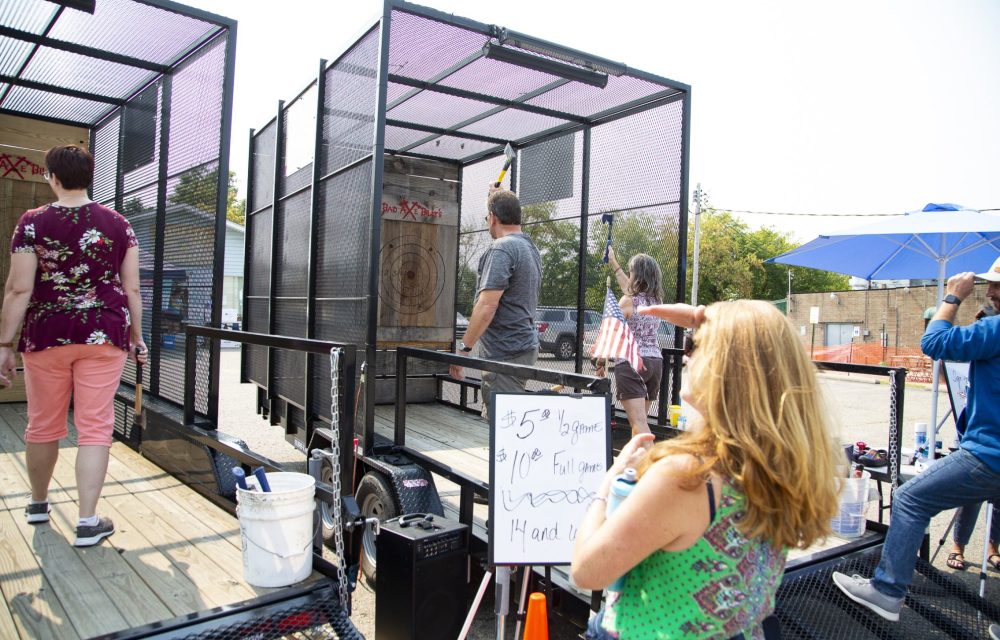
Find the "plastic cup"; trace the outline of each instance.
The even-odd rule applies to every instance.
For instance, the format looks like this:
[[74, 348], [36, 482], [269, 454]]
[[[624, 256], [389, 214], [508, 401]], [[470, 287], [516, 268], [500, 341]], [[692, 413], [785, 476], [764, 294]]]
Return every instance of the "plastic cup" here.
[[679, 405], [670, 405], [669, 410], [669, 419], [671, 427], [677, 427], [679, 418], [682, 413], [682, 407]]

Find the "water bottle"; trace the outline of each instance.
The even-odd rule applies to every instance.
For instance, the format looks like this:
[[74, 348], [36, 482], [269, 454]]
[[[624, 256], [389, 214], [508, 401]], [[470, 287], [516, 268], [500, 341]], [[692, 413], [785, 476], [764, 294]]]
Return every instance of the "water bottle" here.
[[[626, 468], [622, 474], [616, 477], [611, 487], [607, 502], [606, 511], [606, 518], [611, 515], [631, 492], [637, 481], [637, 471], [633, 468]], [[607, 591], [622, 591], [625, 576], [623, 575], [617, 579], [608, 587]]]
[[924, 461], [928, 460], [927, 435], [928, 423], [918, 422], [914, 424], [914, 447], [918, 460]]

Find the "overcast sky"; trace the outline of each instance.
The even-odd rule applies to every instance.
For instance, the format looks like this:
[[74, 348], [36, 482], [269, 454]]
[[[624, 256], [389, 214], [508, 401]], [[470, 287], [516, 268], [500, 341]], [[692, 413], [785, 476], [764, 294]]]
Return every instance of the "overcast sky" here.
[[[691, 189], [700, 182], [713, 206], [735, 210], [829, 214], [897, 213], [920, 208], [927, 202], [953, 202], [980, 209], [1000, 207], [1000, 0], [844, 0], [837, 2], [786, 0], [621, 0], [600, 2], [549, 0], [432, 0], [424, 3], [447, 12], [514, 29], [689, 84], [692, 88]], [[334, 59], [368, 27], [382, 10], [376, 0], [180, 0], [188, 4], [239, 20], [231, 166], [245, 186], [248, 132], [273, 117], [279, 99], [289, 100], [315, 76], [319, 58]], [[856, 217], [798, 217], [740, 214], [753, 227], [767, 224], [792, 232], [796, 240], [807, 241], [822, 232], [866, 222]]]

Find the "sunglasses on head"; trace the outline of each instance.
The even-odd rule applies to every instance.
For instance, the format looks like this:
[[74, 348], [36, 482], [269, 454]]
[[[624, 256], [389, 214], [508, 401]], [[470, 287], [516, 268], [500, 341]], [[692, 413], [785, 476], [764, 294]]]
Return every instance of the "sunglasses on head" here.
[[684, 355], [690, 357], [693, 353], [696, 347], [696, 345], [693, 337], [693, 333], [689, 331], [685, 331], [684, 335], [684, 339], [683, 348]]

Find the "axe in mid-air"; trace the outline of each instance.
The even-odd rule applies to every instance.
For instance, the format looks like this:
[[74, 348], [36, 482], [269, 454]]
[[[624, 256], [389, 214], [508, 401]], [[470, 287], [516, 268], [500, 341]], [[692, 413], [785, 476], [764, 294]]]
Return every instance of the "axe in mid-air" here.
[[507, 143], [504, 149], [505, 161], [502, 169], [497, 180], [494, 184], [494, 187], [499, 188], [516, 155], [516, 153], [510, 143]]
[[609, 259], [609, 252], [612, 242], [612, 230], [614, 219], [614, 213], [604, 213], [601, 217], [601, 223], [608, 225], [607, 237], [605, 250], [603, 258], [603, 263], [608, 263]]

